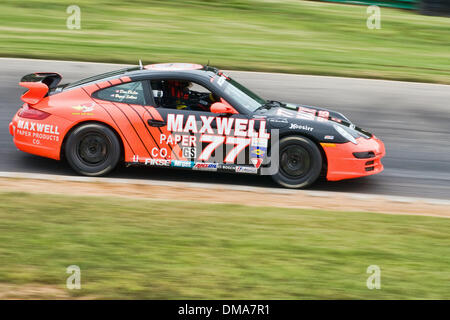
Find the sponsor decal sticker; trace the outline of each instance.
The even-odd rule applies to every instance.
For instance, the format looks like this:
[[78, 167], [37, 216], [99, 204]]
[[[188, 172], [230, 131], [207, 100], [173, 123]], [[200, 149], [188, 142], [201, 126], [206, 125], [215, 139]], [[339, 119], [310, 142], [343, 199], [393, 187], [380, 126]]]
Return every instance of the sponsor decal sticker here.
[[18, 125], [18, 129], [21, 129], [30, 131], [35, 132], [52, 134], [59, 135], [58, 126], [56, 126], [48, 124], [44, 124], [32, 122], [27, 121], [19, 120]]
[[[195, 154], [195, 156], [184, 154], [185, 158], [196, 158], [200, 161], [215, 161], [210, 159], [213, 152], [224, 145], [235, 145], [227, 154], [224, 161], [227, 163], [233, 163], [240, 153], [248, 147], [253, 139], [262, 139], [260, 140], [254, 140], [256, 144], [267, 147], [267, 141], [270, 137], [270, 133], [268, 132], [265, 119], [256, 119], [234, 118], [210, 116], [199, 116], [200, 120], [194, 115], [172, 114], [169, 113], [167, 117], [167, 130], [173, 134], [160, 134], [160, 143], [164, 142], [170, 145], [181, 144], [182, 147], [196, 147], [197, 143], [209, 143], [202, 151], [200, 155]], [[183, 150], [183, 152], [191, 153], [196, 152], [192, 148]]]
[[287, 123], [288, 121], [287, 119], [283, 118], [273, 118], [269, 120], [270, 122], [277, 123]]
[[[195, 134], [198, 133], [207, 133], [212, 134], [215, 130], [212, 129], [211, 124], [215, 121], [218, 135], [233, 136], [256, 138], [262, 138], [269, 139], [270, 135], [267, 130], [266, 125], [266, 119], [253, 119], [218, 117], [204, 116], [200, 117], [202, 121], [197, 121], [195, 115], [189, 115], [185, 120], [183, 114], [168, 114], [167, 119], [167, 130], [171, 132]], [[256, 131], [255, 121], [259, 121], [259, 127]]]
[[256, 174], [258, 170], [256, 167], [244, 166], [236, 166], [236, 168], [235, 172], [240, 173], [249, 173]]
[[272, 127], [277, 128], [281, 128], [286, 127], [289, 123], [289, 121], [285, 118], [273, 118], [268, 120], [270, 123]]
[[295, 113], [289, 110], [279, 108], [278, 110], [277, 108], [276, 114], [277, 116], [288, 117], [294, 117], [295, 115]]
[[315, 118], [317, 111], [316, 109], [309, 108], [304, 106], [300, 106], [298, 109], [298, 112], [296, 117], [299, 118], [307, 120], [315, 120]]
[[337, 122], [341, 123], [343, 121], [340, 119], [332, 117], [331, 120]]
[[324, 110], [319, 110], [312, 108], [308, 106], [296, 106], [291, 104], [287, 104], [289, 108], [295, 108], [298, 110], [295, 113], [289, 110], [283, 109], [278, 109], [276, 115], [280, 116], [289, 117], [294, 117], [298, 119], [303, 119], [307, 120], [320, 121], [320, 122], [324, 121], [328, 121], [329, 117], [330, 116], [328, 111]]
[[79, 111], [77, 112], [73, 112], [72, 115], [81, 115], [83, 116], [90, 115], [88, 116], [93, 115], [95, 114], [91, 112], [94, 111], [94, 105], [93, 102], [90, 106], [80, 105], [76, 106], [72, 106], [72, 109]]
[[301, 125], [293, 123], [292, 122], [289, 128], [289, 129], [294, 130], [300, 130], [311, 131], [309, 132], [313, 131], [314, 128], [310, 127], [306, 125]]
[[327, 140], [333, 140], [334, 138], [335, 137], [331, 135], [328, 135], [324, 136], [324, 139]]
[[116, 92], [110, 95], [110, 96], [119, 100], [127, 99], [132, 100], [137, 100], [138, 98], [138, 92], [135, 91], [130, 89], [128, 90], [118, 89], [114, 91]]
[[167, 149], [163, 147], [163, 148], [158, 149], [157, 147], [153, 147], [151, 151], [151, 156], [154, 158], [159, 158], [157, 157], [166, 158], [170, 158], [170, 153], [169, 155]]
[[261, 165], [263, 161], [263, 159], [261, 158], [251, 158], [251, 162], [252, 162], [256, 169], [260, 169], [259, 168]]
[[221, 170], [231, 172], [229, 171], [234, 172], [235, 172], [236, 168], [236, 166], [235, 165], [227, 164], [219, 164], [219, 165], [218, 169]]
[[186, 146], [195, 147], [196, 145], [196, 136], [187, 134], [169, 134], [171, 135], [160, 134], [160, 144], [164, 144], [163, 143], [174, 146], [179, 144], [182, 146]]
[[317, 116], [318, 114], [318, 118], [319, 122], [320, 120], [325, 121], [323, 120], [328, 120], [330, 116], [329, 111], [323, 110], [319, 110]]
[[22, 136], [35, 138], [36, 139], [41, 140], [54, 141], [58, 142], [60, 133], [58, 126], [48, 124], [44, 124], [30, 121], [19, 120], [17, 126], [15, 134]]
[[192, 168], [195, 170], [215, 171], [217, 171], [218, 165], [217, 163], [195, 163], [194, 167]]
[[170, 166], [171, 164], [171, 160], [161, 159], [153, 159], [149, 158], [145, 159], [145, 165], [160, 166]]
[[182, 150], [183, 157], [190, 159], [195, 158], [196, 158], [196, 148], [194, 147], [183, 147]]
[[268, 144], [268, 139], [258, 138], [252, 138], [251, 142], [251, 146], [262, 147], [267, 148]]
[[250, 155], [253, 157], [259, 157], [261, 158], [265, 156], [267, 149], [266, 147], [256, 146], [251, 146], [250, 149]]
[[217, 85], [221, 86], [225, 83], [226, 79], [224, 76], [222, 76], [218, 79], [217, 84]]
[[171, 165], [172, 167], [189, 168], [193, 168], [195, 164], [194, 162], [190, 161], [176, 160], [172, 160]]

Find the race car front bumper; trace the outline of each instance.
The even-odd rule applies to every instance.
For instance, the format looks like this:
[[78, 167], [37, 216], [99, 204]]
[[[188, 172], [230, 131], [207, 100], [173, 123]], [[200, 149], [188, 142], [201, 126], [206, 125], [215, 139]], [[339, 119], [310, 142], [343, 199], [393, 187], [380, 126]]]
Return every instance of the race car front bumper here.
[[357, 140], [357, 144], [350, 142], [341, 144], [329, 143], [321, 143], [322, 146], [327, 158], [327, 171], [326, 178], [330, 181], [335, 181], [354, 178], [376, 174], [381, 172], [384, 168], [381, 162], [381, 158], [385, 156], [385, 147], [382, 141], [373, 136], [371, 139], [359, 138]]

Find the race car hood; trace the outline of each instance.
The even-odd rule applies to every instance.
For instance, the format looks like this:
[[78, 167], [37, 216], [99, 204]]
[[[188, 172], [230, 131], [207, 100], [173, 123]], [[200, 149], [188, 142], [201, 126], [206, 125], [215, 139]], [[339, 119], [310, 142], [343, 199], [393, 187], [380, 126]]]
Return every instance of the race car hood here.
[[316, 116], [320, 116], [320, 112], [328, 112], [328, 116], [329, 120], [335, 120], [333, 121], [339, 120], [351, 123], [349, 119], [342, 114], [342, 113], [331, 110], [328, 109], [315, 106], [312, 106], [297, 104], [286, 103], [286, 104], [281, 107], [286, 109], [293, 110], [294, 110], [301, 113], [306, 113], [310, 114], [313, 110]]
[[361, 128], [356, 126], [346, 117], [342, 113], [327, 109], [313, 106], [309, 106], [297, 104], [286, 103], [279, 106], [270, 108], [265, 115], [269, 117], [271, 121], [277, 121], [275, 120], [284, 118], [290, 121], [304, 124], [317, 125], [328, 127], [333, 126], [333, 124], [338, 124], [349, 128], [357, 132], [355, 135], [357, 137], [362, 135], [367, 138], [371, 138], [372, 134]]

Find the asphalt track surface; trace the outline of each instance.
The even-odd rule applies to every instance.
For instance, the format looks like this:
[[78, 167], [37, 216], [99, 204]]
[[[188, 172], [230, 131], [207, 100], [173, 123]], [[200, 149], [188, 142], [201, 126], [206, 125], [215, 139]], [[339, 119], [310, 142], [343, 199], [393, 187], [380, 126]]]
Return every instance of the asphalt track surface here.
[[[378, 175], [336, 182], [319, 181], [310, 189], [315, 190], [348, 192], [443, 199], [450, 199], [450, 85], [441, 85], [375, 80], [329, 77], [229, 71], [229, 74], [265, 98], [328, 108], [342, 112], [356, 124], [375, 134], [385, 142], [387, 154], [383, 161], [386, 170]], [[16, 149], [9, 133], [8, 124], [21, 104], [20, 96], [25, 90], [17, 85], [23, 75], [33, 72], [57, 72], [63, 75], [63, 82], [69, 82], [89, 76], [123, 67], [119, 65], [90, 63], [0, 58], [0, 171], [68, 175], [75, 175], [66, 163], [38, 157], [21, 152]], [[276, 187], [270, 177], [199, 172], [154, 168], [129, 168], [117, 169], [110, 177], [133, 179], [145, 179], [257, 186], [271, 188]]]

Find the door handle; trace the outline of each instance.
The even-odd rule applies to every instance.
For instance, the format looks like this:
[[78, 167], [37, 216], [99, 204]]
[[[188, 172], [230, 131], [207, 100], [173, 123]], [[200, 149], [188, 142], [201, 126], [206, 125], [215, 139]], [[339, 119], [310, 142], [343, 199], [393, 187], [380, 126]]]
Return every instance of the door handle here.
[[149, 126], [156, 127], [162, 127], [166, 125], [166, 122], [162, 120], [149, 119], [147, 122]]

